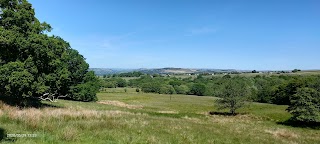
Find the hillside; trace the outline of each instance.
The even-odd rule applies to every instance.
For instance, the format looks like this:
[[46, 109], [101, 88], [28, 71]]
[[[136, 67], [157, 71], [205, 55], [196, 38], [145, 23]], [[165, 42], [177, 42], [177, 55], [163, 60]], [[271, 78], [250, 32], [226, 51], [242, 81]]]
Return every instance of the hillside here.
[[184, 143], [188, 144], [195, 143], [250, 143], [254, 144], [259, 143], [271, 144], [278, 143], [320, 143], [320, 135], [319, 130], [308, 128], [303, 128], [287, 126], [281, 123], [287, 120], [291, 115], [284, 110], [288, 107], [268, 104], [254, 103], [249, 107], [241, 109], [241, 114], [236, 116], [210, 115], [209, 111], [215, 111], [214, 100], [217, 98], [211, 97], [200, 97], [181, 95], [173, 95], [171, 101], [168, 95], [136, 93], [134, 89], [129, 89], [126, 93], [122, 90], [117, 93], [98, 93], [99, 101], [88, 103], [60, 100], [56, 103], [45, 102], [50, 106], [39, 109], [32, 108], [20, 109], [0, 103], [0, 119], [2, 136], [8, 134], [31, 134], [36, 137], [8, 138], [0, 139], [5, 143], [14, 142], [23, 144], [28, 143], [138, 143]]
[[128, 72], [136, 71], [148, 74], [190, 74], [205, 73], [224, 72], [234, 72], [238, 70], [232, 69], [201, 69], [183, 68], [165, 68], [147, 69], [142, 69], [144, 68], [138, 69], [121, 69], [103, 68], [90, 68], [90, 71], [94, 71], [96, 74], [97, 75], [102, 76], [100, 75], [116, 74]]

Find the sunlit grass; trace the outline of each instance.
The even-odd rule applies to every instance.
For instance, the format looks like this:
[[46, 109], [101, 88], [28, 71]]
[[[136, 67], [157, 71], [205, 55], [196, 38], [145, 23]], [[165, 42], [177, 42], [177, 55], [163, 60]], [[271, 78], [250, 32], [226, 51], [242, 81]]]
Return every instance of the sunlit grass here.
[[37, 134], [36, 138], [20, 138], [8, 139], [4, 138], [1, 142], [8, 143], [13, 140], [17, 143], [122, 143], [320, 143], [320, 131], [307, 128], [299, 128], [276, 124], [279, 122], [287, 120], [291, 115], [284, 110], [288, 107], [268, 104], [253, 103], [246, 107], [239, 110], [241, 114], [236, 116], [210, 115], [209, 111], [216, 111], [214, 104], [215, 97], [205, 97], [178, 95], [166, 95], [138, 93], [134, 92], [124, 93], [98, 93], [99, 101], [87, 103], [62, 100], [53, 104], [59, 108], [47, 108], [35, 109], [33, 108], [21, 109], [1, 104], [0, 117], [1, 129], [3, 129], [9, 134], [15, 133], [26, 134]]

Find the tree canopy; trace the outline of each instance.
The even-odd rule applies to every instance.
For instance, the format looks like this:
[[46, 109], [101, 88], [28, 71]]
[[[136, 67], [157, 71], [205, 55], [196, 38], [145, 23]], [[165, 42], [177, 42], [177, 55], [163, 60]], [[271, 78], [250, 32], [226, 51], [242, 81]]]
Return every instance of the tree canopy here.
[[35, 12], [30, 3], [26, 0], [0, 0], [0, 79], [0, 95], [14, 97], [19, 99], [22, 98], [34, 97], [38, 98], [42, 96], [46, 93], [53, 95], [66, 95], [70, 99], [84, 101], [91, 101], [96, 100], [96, 93], [99, 88], [96, 77], [93, 72], [88, 71], [89, 66], [86, 62], [84, 57], [79, 54], [77, 50], [71, 48], [70, 44], [57, 36], [48, 36], [45, 32], [50, 32], [52, 29], [50, 25], [44, 22], [42, 24], [35, 16]]
[[293, 115], [294, 120], [302, 121], [307, 122], [320, 122], [320, 93], [314, 89], [312, 88], [299, 88], [297, 91], [297, 93], [290, 97], [290, 101], [291, 103], [287, 110]]
[[250, 94], [250, 91], [248, 85], [244, 79], [236, 77], [234, 77], [229, 79], [225, 82], [221, 91], [220, 94], [221, 99], [217, 99], [216, 102], [218, 109], [229, 109], [231, 114], [235, 114], [237, 109], [243, 107]]

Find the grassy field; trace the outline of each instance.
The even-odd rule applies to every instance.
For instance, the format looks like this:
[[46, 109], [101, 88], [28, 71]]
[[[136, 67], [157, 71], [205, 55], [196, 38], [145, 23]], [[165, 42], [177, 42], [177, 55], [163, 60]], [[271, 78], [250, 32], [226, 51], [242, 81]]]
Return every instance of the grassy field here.
[[[242, 113], [236, 116], [214, 115], [208, 113], [215, 110], [214, 102], [215, 98], [211, 97], [203, 97], [180, 95], [172, 95], [171, 100], [169, 95], [137, 93], [130, 89], [126, 94], [123, 90], [113, 93], [98, 93], [99, 101], [88, 103], [60, 100], [56, 103], [45, 102], [55, 107], [46, 107], [39, 109], [32, 108], [20, 109], [0, 103], [0, 139], [2, 143], [9, 143], [13, 142], [26, 144], [31, 143], [92, 143], [96, 144], [103, 143], [196, 143], [202, 144], [207, 143], [273, 143], [320, 143], [320, 130], [308, 128], [294, 127], [278, 124], [290, 118], [290, 114], [284, 110], [288, 107], [267, 104], [253, 103], [238, 112]], [[36, 134], [36, 137], [6, 138], [7, 134]]]

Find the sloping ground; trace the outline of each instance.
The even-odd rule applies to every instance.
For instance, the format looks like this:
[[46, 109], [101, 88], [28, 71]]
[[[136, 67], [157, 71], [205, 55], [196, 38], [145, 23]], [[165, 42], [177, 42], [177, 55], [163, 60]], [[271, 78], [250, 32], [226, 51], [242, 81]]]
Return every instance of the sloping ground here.
[[[287, 119], [291, 116], [285, 110], [287, 106], [280, 106], [254, 103], [250, 106], [240, 110], [241, 114], [234, 116], [210, 115], [209, 112], [215, 110], [213, 104], [214, 98], [210, 97], [201, 97], [178, 95], [173, 95], [171, 101], [168, 95], [129, 93], [100, 93], [98, 102], [86, 103], [60, 100], [58, 103], [53, 104], [59, 108], [50, 107], [39, 109], [32, 108], [20, 109], [0, 103], [0, 140], [5, 143], [40, 143], [149, 143], [222, 143], [309, 143], [320, 143], [320, 130], [305, 128], [298, 128], [276, 124]], [[11, 138], [6, 138], [7, 134], [35, 134], [30, 136]]]
[[144, 107], [141, 105], [130, 105], [123, 102], [117, 101], [109, 101], [105, 100], [103, 101], [99, 101], [96, 103], [103, 104], [111, 105], [115, 106], [122, 107], [130, 109], [141, 109]]

